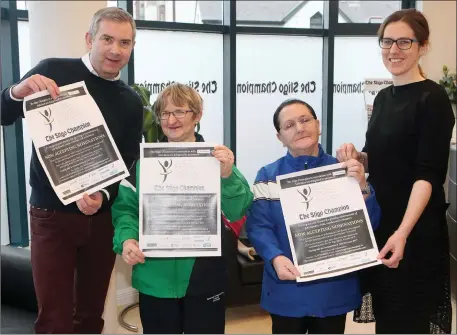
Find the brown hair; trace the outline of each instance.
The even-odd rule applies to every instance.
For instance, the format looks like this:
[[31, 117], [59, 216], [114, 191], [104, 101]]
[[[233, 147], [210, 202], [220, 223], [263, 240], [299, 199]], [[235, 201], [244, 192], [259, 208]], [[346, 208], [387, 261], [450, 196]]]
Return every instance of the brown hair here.
[[155, 103], [155, 111], [158, 115], [163, 112], [167, 104], [168, 97], [170, 97], [173, 104], [177, 106], [181, 106], [188, 105], [191, 110], [197, 115], [202, 112], [203, 108], [203, 101], [201, 97], [197, 91], [191, 87], [180, 83], [173, 83], [168, 86], [159, 94]]
[[107, 7], [99, 10], [93, 15], [89, 30], [89, 33], [92, 39], [94, 39], [98, 31], [100, 22], [103, 20], [109, 20], [119, 22], [125, 22], [130, 23], [133, 33], [133, 41], [135, 41], [136, 33], [136, 25], [134, 20], [131, 14], [121, 8], [113, 7]]
[[[413, 8], [410, 8], [397, 11], [388, 16], [384, 21], [380, 27], [378, 31], [378, 38], [379, 40], [383, 38], [385, 29], [390, 23], [402, 21], [409, 25], [413, 31], [416, 38], [420, 46], [425, 46], [429, 44], [429, 40], [430, 32], [428, 23], [426, 19], [423, 14], [419, 11]], [[420, 73], [424, 78], [426, 77], [420, 65], [419, 64], [419, 69]]]

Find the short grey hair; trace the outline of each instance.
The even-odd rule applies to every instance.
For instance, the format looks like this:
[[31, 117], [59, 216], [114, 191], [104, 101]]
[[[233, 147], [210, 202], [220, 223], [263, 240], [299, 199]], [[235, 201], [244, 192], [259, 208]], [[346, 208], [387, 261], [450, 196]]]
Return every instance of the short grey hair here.
[[136, 25], [134, 20], [131, 14], [121, 8], [115, 7], [107, 7], [99, 10], [93, 15], [91, 23], [89, 29], [89, 33], [92, 39], [95, 38], [98, 31], [100, 22], [104, 19], [119, 22], [127, 22], [131, 25], [133, 33], [133, 41], [135, 41], [136, 33]]

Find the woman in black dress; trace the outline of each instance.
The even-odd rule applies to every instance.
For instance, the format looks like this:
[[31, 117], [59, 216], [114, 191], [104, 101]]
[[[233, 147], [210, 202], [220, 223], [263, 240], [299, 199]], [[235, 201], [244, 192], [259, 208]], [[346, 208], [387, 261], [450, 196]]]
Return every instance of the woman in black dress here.
[[375, 234], [380, 251], [379, 258], [384, 264], [361, 272], [366, 291], [370, 293], [376, 325], [376, 333], [450, 333], [452, 315], [450, 298], [449, 271], [449, 242], [445, 214], [447, 206], [443, 186], [446, 177], [452, 129], [455, 121], [450, 101], [444, 89], [433, 81], [426, 79], [418, 63], [426, 51], [429, 41], [429, 28], [425, 17], [413, 8], [395, 12], [387, 18], [380, 28], [378, 36], [384, 64], [392, 75], [393, 85], [380, 91], [375, 100], [373, 112], [367, 130], [365, 147], [359, 152], [350, 144], [343, 144], [337, 152], [337, 158], [342, 162], [354, 157], [362, 162], [369, 174], [369, 181], [375, 189], [382, 212], [381, 224]]

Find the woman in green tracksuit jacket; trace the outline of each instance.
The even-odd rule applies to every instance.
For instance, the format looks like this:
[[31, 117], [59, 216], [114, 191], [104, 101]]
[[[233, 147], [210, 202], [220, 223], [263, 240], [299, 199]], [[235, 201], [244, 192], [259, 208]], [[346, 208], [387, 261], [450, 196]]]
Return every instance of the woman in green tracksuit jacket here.
[[[138, 247], [139, 229], [139, 160], [129, 177], [121, 182], [118, 195], [112, 207], [113, 223], [115, 228], [114, 251], [122, 256], [127, 263], [133, 265], [132, 286], [139, 291], [139, 304], [140, 316], [145, 334], [158, 333], [224, 333], [225, 325], [225, 313], [224, 294], [227, 278], [227, 272], [223, 256], [219, 257], [146, 258]], [[200, 121], [202, 114], [202, 99], [194, 89], [177, 83], [166, 87], [157, 98], [156, 109], [165, 137], [164, 141], [177, 142], [203, 142], [203, 136], [194, 132], [195, 125]], [[221, 209], [228, 221], [236, 221], [243, 217], [253, 198], [249, 185], [243, 176], [233, 164], [234, 159], [233, 154], [226, 146], [215, 146], [214, 156], [221, 162]]]

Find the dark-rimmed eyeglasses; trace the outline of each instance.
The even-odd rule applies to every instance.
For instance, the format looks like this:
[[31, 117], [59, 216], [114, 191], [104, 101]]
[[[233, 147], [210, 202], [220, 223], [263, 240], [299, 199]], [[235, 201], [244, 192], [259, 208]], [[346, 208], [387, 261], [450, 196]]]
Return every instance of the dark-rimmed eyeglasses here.
[[402, 50], [407, 50], [411, 48], [414, 42], [418, 42], [419, 41], [415, 39], [401, 38], [396, 40], [389, 38], [382, 38], [380, 39], [379, 40], [379, 46], [383, 49], [389, 49], [394, 45], [392, 44], [396, 43], [398, 48]]
[[185, 117], [187, 113], [194, 112], [191, 110], [175, 110], [177, 111], [167, 112], [163, 112], [159, 114], [159, 118], [162, 120], [168, 120], [170, 116], [171, 115], [172, 115], [177, 119], [181, 119]]

